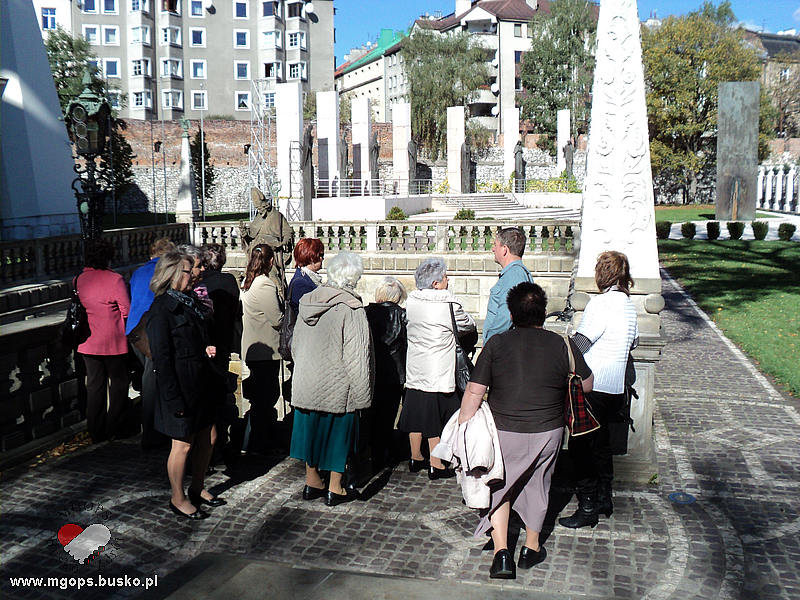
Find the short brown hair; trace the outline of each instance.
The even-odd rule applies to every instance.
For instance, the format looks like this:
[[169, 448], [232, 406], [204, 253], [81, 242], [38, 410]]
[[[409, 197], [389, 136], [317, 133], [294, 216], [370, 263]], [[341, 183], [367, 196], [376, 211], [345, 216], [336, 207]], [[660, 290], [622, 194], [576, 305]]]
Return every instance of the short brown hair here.
[[510, 253], [515, 256], [522, 257], [524, 253], [527, 240], [525, 235], [521, 229], [517, 227], [508, 227], [500, 230], [496, 233], [496, 238], [500, 243], [508, 248]]
[[324, 247], [320, 239], [314, 238], [303, 238], [298, 241], [293, 253], [295, 261], [297, 267], [302, 267], [317, 262], [322, 257], [324, 257]]
[[630, 274], [629, 262], [626, 255], [617, 251], [605, 251], [599, 255], [595, 269], [595, 279], [598, 289], [602, 292], [616, 284], [619, 290], [628, 295], [630, 294], [630, 287], [633, 286], [634, 282]]
[[168, 237], [162, 237], [154, 240], [149, 247], [149, 257], [161, 257], [167, 252], [175, 249], [175, 245]]

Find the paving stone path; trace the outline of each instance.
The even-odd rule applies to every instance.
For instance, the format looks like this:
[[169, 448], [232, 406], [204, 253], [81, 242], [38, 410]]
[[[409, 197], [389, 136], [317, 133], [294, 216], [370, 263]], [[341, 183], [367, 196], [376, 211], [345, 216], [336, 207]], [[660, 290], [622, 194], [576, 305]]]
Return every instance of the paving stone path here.
[[[615, 514], [593, 529], [569, 530], [556, 525], [547, 536], [548, 561], [502, 586], [487, 579], [492, 552], [483, 549], [486, 540], [472, 538], [477, 516], [461, 504], [459, 490], [453, 480], [429, 482], [423, 473], [411, 474], [400, 466], [380, 482], [369, 500], [327, 509], [321, 502], [302, 502], [303, 467], [292, 459], [246, 457], [235, 471], [210, 476], [210, 487], [229, 501], [203, 522], [180, 521], [167, 510], [168, 493], [163, 453], [142, 454], [135, 440], [98, 445], [30, 470], [7, 474], [0, 484], [2, 554], [0, 592], [4, 598], [78, 598], [134, 597], [142, 593], [142, 588], [67, 589], [10, 587], [10, 577], [76, 577], [99, 572], [105, 576], [159, 577], [161, 584], [170, 581], [170, 574], [204, 552], [326, 569], [478, 584], [488, 599], [515, 590], [555, 597], [679, 599], [800, 598], [800, 455], [798, 402], [782, 396], [716, 328], [677, 285], [667, 278], [663, 284], [667, 307], [663, 314], [667, 344], [655, 378], [658, 406], [655, 429], [659, 460], [657, 486], [615, 489]], [[65, 522], [106, 524], [113, 538], [94, 567], [78, 566], [61, 547], [55, 534]], [[561, 484], [554, 486], [552, 503], [557, 510], [565, 504], [569, 491]], [[677, 505], [668, 498], [675, 491], [693, 495], [697, 502]], [[266, 589], [267, 581], [252, 581], [252, 590]], [[576, 504], [572, 498], [563, 510], [570, 513]], [[555, 510], [544, 527], [553, 527]], [[281, 597], [265, 591], [263, 598]]]

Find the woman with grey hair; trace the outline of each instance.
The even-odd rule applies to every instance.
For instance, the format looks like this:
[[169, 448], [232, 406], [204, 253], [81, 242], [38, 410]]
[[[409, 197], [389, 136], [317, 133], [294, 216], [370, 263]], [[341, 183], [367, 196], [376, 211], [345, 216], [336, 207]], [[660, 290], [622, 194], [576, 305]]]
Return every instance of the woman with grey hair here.
[[200, 305], [204, 318], [210, 317], [213, 313], [213, 302], [209, 296], [207, 286], [201, 282], [206, 266], [206, 256], [204, 251], [198, 247], [188, 243], [178, 245], [177, 250], [187, 256], [192, 262], [190, 287], [191, 285], [191, 293], [193, 293]]
[[379, 284], [375, 292], [375, 302], [366, 306], [366, 315], [369, 323], [375, 350], [376, 377], [374, 399], [369, 414], [368, 424], [373, 469], [377, 471], [392, 463], [391, 452], [394, 424], [402, 395], [405, 377], [407, 345], [406, 322], [406, 310], [399, 305], [407, 299], [407, 293], [402, 283], [394, 277], [386, 276]]
[[[374, 363], [369, 327], [363, 304], [355, 288], [363, 272], [363, 263], [358, 255], [343, 251], [329, 261], [327, 268], [328, 281], [301, 298], [292, 344], [295, 367], [292, 379], [292, 404], [295, 410], [290, 455], [305, 462], [306, 472], [303, 500], [325, 497], [327, 506], [334, 506], [354, 499], [355, 495], [347, 492], [341, 483], [347, 459], [355, 438], [356, 412], [371, 406], [374, 375]], [[320, 475], [320, 471], [331, 472], [327, 489]]]
[[[434, 257], [422, 261], [415, 273], [416, 289], [409, 295], [406, 308], [408, 321], [407, 328], [408, 345], [406, 367], [406, 393], [398, 428], [408, 433], [411, 453], [408, 470], [416, 473], [427, 466], [430, 480], [451, 477], [456, 473], [445, 466], [439, 458], [431, 457], [429, 466], [425, 461], [421, 447], [423, 438], [427, 438], [430, 451], [438, 444], [442, 429], [452, 415], [459, 409], [461, 401], [455, 386], [456, 335], [461, 336], [476, 331], [475, 321], [463, 308], [461, 303], [448, 288], [446, 264], [442, 258]], [[458, 330], [453, 332], [453, 316]]]

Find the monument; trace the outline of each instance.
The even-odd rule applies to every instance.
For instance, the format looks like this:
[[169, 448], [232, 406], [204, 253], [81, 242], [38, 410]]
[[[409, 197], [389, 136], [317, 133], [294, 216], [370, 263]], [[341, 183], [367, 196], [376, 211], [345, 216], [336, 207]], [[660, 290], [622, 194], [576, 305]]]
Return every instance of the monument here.
[[526, 162], [524, 158], [522, 142], [518, 140], [514, 148], [514, 169], [515, 177], [514, 192], [525, 192], [526, 167]]
[[468, 193], [470, 189], [462, 187], [463, 149], [465, 141], [465, 110], [463, 106], [447, 107], [447, 179], [449, 186], [449, 192], [455, 194]]
[[411, 134], [411, 108], [409, 102], [401, 102], [394, 105], [392, 112], [393, 121], [392, 125], [393, 131], [392, 153], [393, 161], [393, 177], [399, 194], [410, 194], [409, 183], [415, 178], [416, 164], [416, 146], [412, 158], [411, 146], [413, 141]]
[[371, 138], [371, 108], [367, 97], [352, 99], [352, 114], [353, 174], [354, 186], [359, 194], [367, 193], [369, 189], [368, 181], [378, 176], [371, 172], [370, 158]]
[[180, 120], [182, 129], [181, 146], [180, 173], [179, 185], [176, 204], [176, 222], [181, 223], [191, 223], [195, 221], [199, 213], [199, 207], [197, 198], [194, 174], [191, 162], [191, 158], [189, 136], [189, 122], [185, 117]]
[[300, 168], [301, 160], [301, 144], [303, 129], [302, 102], [302, 89], [299, 81], [276, 84], [276, 137], [277, 173], [280, 184], [280, 191], [279, 208], [292, 220], [302, 220], [302, 176]]
[[310, 124], [306, 126], [300, 151], [301, 159], [300, 164], [300, 168], [302, 175], [302, 196], [303, 220], [312, 220], [312, 200], [314, 194], [313, 148], [313, 136], [312, 132], [313, 126]]
[[[755, 218], [757, 194], [758, 160], [758, 144], [760, 85], [759, 81], [719, 82], [718, 107], [717, 161], [715, 216], [717, 220], [749, 221]], [[782, 186], [778, 185], [777, 189], [782, 192]], [[777, 204], [780, 205], [780, 192]]]
[[[516, 169], [515, 157], [516, 146], [519, 139], [519, 109], [514, 107], [503, 110], [502, 115], [503, 147], [503, 166], [504, 164], [503, 175], [505, 181], [508, 181]], [[519, 179], [519, 174], [515, 176]]]
[[316, 93], [317, 120], [318, 163], [319, 185], [318, 195], [334, 196], [338, 193], [339, 183], [342, 177], [340, 169], [343, 169], [339, 160], [340, 156], [339, 139], [339, 108], [338, 91], [322, 91]]
[[574, 155], [575, 149], [571, 136], [562, 148], [560, 156], [563, 157], [564, 169], [559, 172], [559, 176], [563, 171], [568, 179], [574, 176], [573, 169]]
[[571, 114], [569, 109], [562, 109], [557, 112], [557, 134], [556, 138], [557, 160], [557, 175], [559, 175], [567, 169], [567, 158], [565, 148], [568, 143], [571, 139]]

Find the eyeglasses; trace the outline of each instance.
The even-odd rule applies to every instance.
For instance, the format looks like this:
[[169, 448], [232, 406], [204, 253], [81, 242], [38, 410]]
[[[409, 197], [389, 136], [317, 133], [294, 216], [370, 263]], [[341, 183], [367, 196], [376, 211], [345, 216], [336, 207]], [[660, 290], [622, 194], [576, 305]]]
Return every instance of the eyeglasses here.
[[192, 270], [182, 270], [183, 273], [188, 274], [192, 274]]

